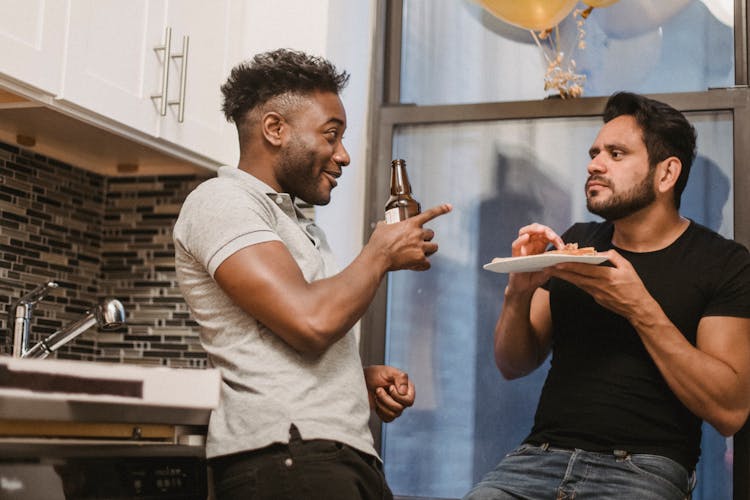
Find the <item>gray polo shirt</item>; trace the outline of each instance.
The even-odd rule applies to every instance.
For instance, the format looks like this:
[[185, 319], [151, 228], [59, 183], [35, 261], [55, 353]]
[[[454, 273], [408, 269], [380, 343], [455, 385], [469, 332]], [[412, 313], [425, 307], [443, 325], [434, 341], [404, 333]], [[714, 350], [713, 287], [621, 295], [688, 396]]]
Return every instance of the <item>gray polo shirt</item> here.
[[201, 344], [208, 354], [210, 363], [222, 372], [221, 403], [211, 415], [206, 456], [211, 457], [261, 448], [274, 443], [288, 442], [290, 423], [297, 426], [303, 439], [328, 439], [343, 442], [364, 452], [376, 455], [368, 423], [370, 411], [358, 347], [353, 331], [346, 335], [320, 356], [302, 355], [231, 301], [213, 279], [214, 272], [224, 260], [237, 251], [251, 245], [269, 241], [281, 241], [286, 245], [308, 282], [328, 277], [338, 272], [335, 261], [322, 231], [299, 211], [288, 194], [277, 192], [250, 174], [233, 167], [221, 167], [217, 177], [200, 184], [185, 200], [173, 231], [177, 276], [181, 290], [194, 318], [201, 327]]

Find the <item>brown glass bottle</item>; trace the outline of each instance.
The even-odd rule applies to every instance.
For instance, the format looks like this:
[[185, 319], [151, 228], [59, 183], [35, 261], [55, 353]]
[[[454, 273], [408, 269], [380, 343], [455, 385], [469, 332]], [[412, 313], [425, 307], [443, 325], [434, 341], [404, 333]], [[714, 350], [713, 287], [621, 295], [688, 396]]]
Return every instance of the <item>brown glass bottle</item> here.
[[385, 219], [386, 223], [392, 223], [401, 221], [420, 213], [420, 203], [412, 196], [412, 192], [406, 169], [406, 162], [402, 159], [394, 159], [391, 164], [390, 189], [390, 196], [385, 206]]

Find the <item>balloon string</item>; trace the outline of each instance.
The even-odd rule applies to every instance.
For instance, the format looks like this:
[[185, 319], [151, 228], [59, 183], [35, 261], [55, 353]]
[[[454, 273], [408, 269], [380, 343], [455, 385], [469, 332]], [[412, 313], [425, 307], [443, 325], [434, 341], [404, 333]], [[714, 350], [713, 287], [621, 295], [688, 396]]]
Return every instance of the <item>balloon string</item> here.
[[548, 55], [546, 50], [539, 40], [537, 35], [533, 30], [529, 30], [534, 40], [541, 51], [548, 64], [552, 64], [552, 61]]
[[583, 28], [577, 27], [576, 36], [570, 41], [567, 52], [563, 52], [563, 55], [567, 55], [570, 63], [575, 67], [575, 60], [573, 59], [576, 49], [580, 42], [580, 30]]
[[[570, 44], [569, 52], [560, 52], [561, 38], [559, 24], [549, 29], [541, 31], [537, 34], [534, 30], [530, 30], [533, 39], [542, 53], [548, 65], [545, 75], [544, 90], [557, 89], [561, 98], [578, 97], [583, 94], [583, 87], [586, 77], [574, 72], [576, 64], [573, 56], [577, 47], [583, 48], [585, 44], [583, 37], [585, 33], [583, 29], [583, 20], [578, 20], [576, 28], [576, 35]], [[573, 15], [574, 19], [581, 11], [576, 11]]]
[[550, 36], [550, 45], [552, 52], [555, 56], [555, 60], [559, 60], [560, 55], [559, 46], [560, 39], [559, 32], [559, 25], [555, 25], [554, 29], [555, 31], [554, 40], [552, 40], [552, 36]]

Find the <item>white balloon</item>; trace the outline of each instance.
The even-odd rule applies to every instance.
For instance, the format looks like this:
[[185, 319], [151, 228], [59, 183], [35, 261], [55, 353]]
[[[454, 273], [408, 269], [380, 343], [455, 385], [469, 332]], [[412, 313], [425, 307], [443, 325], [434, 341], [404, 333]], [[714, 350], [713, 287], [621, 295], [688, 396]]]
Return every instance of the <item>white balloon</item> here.
[[671, 0], [667, 1], [661, 0], [657, 1], [651, 0], [628, 0], [618, 2], [604, 9], [594, 9], [593, 14], [599, 22], [608, 36], [612, 38], [629, 38], [640, 35], [656, 29], [688, 5], [691, 0]]
[[734, 0], [701, 0], [715, 18], [723, 24], [731, 28], [734, 28]]
[[[591, 95], [607, 95], [617, 90], [638, 89], [649, 76], [657, 67], [662, 56], [663, 40], [662, 30], [656, 29], [625, 39], [612, 39], [606, 40], [601, 32], [595, 33], [595, 27], [591, 26], [587, 38], [591, 41], [585, 50], [578, 54], [579, 70], [587, 74], [585, 89]], [[597, 41], [601, 42], [595, 47]]]

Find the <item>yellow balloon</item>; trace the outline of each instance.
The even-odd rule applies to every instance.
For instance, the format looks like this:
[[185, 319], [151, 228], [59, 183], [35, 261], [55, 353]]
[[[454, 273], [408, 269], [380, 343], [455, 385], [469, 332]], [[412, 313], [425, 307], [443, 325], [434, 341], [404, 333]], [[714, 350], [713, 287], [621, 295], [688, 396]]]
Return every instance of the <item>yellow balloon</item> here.
[[602, 7], [606, 7], [611, 5], [615, 3], [620, 0], [582, 0], [583, 2], [584, 3], [592, 7], [598, 8]]
[[528, 30], [541, 31], [554, 27], [566, 17], [573, 9], [577, 3], [577, 0], [481, 0], [481, 5], [493, 15], [506, 22]]

